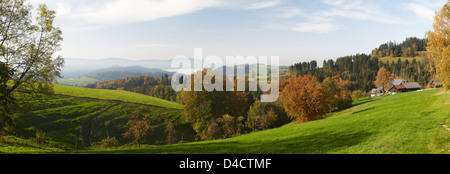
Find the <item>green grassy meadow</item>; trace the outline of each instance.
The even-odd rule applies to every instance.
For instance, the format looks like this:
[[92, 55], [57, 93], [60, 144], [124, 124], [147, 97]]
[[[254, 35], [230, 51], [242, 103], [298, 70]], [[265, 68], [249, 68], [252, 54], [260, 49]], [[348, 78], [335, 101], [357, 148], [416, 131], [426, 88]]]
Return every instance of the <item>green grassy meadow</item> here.
[[[119, 141], [121, 146], [135, 146], [126, 142], [131, 142], [122, 135], [125, 131], [127, 122], [132, 119], [132, 115], [136, 115], [143, 116], [148, 115], [154, 128], [152, 132], [152, 138], [145, 142], [147, 144], [165, 144], [167, 133], [165, 132], [168, 121], [177, 125], [178, 132], [181, 132], [175, 136], [182, 137], [181, 133], [184, 132], [185, 141], [193, 141], [193, 133], [189, 128], [188, 124], [182, 118], [182, 110], [139, 104], [116, 101], [109, 101], [83, 98], [55, 96], [51, 96], [47, 98], [31, 101], [32, 105], [13, 115], [16, 123], [15, 131], [16, 139], [10, 139], [14, 136], [8, 136], [4, 137], [5, 143], [0, 140], [0, 153], [40, 153], [68, 151], [97, 148], [100, 141], [108, 136], [114, 137]], [[45, 143], [41, 146], [35, 144], [36, 130], [42, 130], [45, 134]], [[90, 134], [90, 148], [85, 148], [80, 137], [85, 136], [82, 130], [87, 130]], [[19, 143], [19, 146], [28, 147], [28, 150], [17, 150], [11, 149], [15, 143], [10, 142], [30, 142], [28, 143]]]
[[449, 124], [450, 114], [450, 96], [449, 92], [441, 94], [441, 90], [429, 90], [418, 92], [412, 92], [377, 98], [365, 99], [355, 102], [355, 106], [349, 109], [330, 114], [326, 119], [300, 124], [289, 124], [279, 128], [262, 131], [227, 139], [151, 147], [140, 148], [92, 151], [87, 151], [83, 153], [116, 153], [192, 154], [442, 154], [450, 154], [450, 132], [442, 128], [442, 124]]
[[[58, 95], [33, 101], [28, 111], [15, 113], [17, 136], [4, 136], [0, 141], [0, 153], [73, 153], [128, 154], [442, 154], [450, 154], [450, 132], [443, 128], [442, 125], [450, 126], [450, 92], [444, 93], [440, 90], [429, 90], [399, 94], [376, 98], [366, 98], [356, 101], [352, 108], [329, 114], [323, 119], [301, 124], [291, 123], [279, 128], [250, 133], [232, 138], [219, 140], [193, 142], [193, 131], [184, 121], [182, 117], [182, 110], [136, 103], [140, 101], [127, 102], [126, 94], [135, 95], [125, 91], [101, 90], [61, 86], [55, 86], [55, 91]], [[151, 123], [156, 129], [144, 146], [138, 149], [132, 144], [127, 144], [121, 136], [125, 129], [127, 122], [132, 114], [151, 115]], [[165, 127], [169, 121], [176, 123], [178, 128], [178, 140], [192, 143], [182, 143], [164, 146], [166, 137]], [[83, 148], [79, 139], [80, 131], [87, 124], [86, 120], [91, 120], [92, 128], [91, 140], [92, 148]], [[118, 138], [121, 145], [117, 148], [109, 149], [99, 148], [98, 142], [106, 136], [106, 131], [110, 135]], [[43, 130], [46, 134], [45, 143], [37, 146], [34, 139], [37, 130]], [[104, 96], [100, 99], [92, 99], [95, 94]], [[104, 95], [111, 94], [120, 93], [113, 97]], [[93, 95], [88, 98], [83, 96]]]
[[[13, 116], [16, 123], [14, 136], [11, 135], [0, 138], [0, 153], [38, 153], [67, 152], [75, 150], [90, 149], [98, 148], [100, 141], [108, 136], [114, 137], [120, 142], [120, 146], [134, 146], [134, 144], [128, 144], [129, 140], [124, 138], [122, 134], [125, 132], [127, 122], [132, 119], [132, 115], [149, 116], [151, 124], [154, 128], [152, 135], [153, 138], [148, 140], [145, 144], [166, 144], [166, 138], [167, 136], [166, 127], [169, 121], [177, 126], [176, 128], [179, 133], [175, 135], [179, 140], [188, 141], [193, 141], [193, 132], [187, 123], [182, 118], [182, 105], [164, 100], [145, 95], [123, 91], [109, 90], [103, 90], [55, 85], [55, 91], [56, 95], [50, 96], [39, 95], [38, 97], [32, 98], [29, 96], [17, 95], [16, 97], [19, 103], [23, 102], [22, 107]], [[87, 128], [90, 133], [90, 141], [91, 147], [85, 148], [82, 143], [81, 136]], [[36, 133], [38, 129], [45, 133], [45, 143], [36, 144]]]
[[82, 97], [99, 99], [112, 100], [120, 100], [120, 101], [136, 103], [151, 105], [168, 108], [183, 109], [184, 107], [183, 105], [154, 97], [142, 94], [135, 93], [126, 91], [118, 90], [97, 89], [87, 88], [74, 87], [70, 86], [54, 85], [54, 90], [55, 94], [65, 95], [69, 96]]

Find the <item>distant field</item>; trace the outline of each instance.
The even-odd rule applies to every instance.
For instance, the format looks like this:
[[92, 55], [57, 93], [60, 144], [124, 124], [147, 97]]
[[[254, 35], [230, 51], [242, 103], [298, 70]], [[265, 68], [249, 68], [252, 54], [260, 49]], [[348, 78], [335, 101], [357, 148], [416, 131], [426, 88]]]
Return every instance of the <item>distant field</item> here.
[[59, 85], [73, 86], [78, 87], [82, 87], [99, 82], [100, 80], [92, 78], [85, 77], [81, 77], [81, 78], [61, 79], [58, 79], [57, 81]]
[[302, 124], [290, 124], [280, 128], [257, 132], [228, 139], [162, 146], [128, 149], [93, 151], [87, 151], [83, 153], [133, 153], [192, 154], [354, 154], [450, 154], [450, 131], [445, 130], [441, 125], [450, 123], [450, 92], [442, 94], [440, 90], [428, 90], [428, 91], [404, 93], [390, 96], [372, 99], [366, 99], [356, 102], [352, 108], [334, 113], [325, 119]]
[[69, 96], [84, 97], [101, 99], [112, 100], [118, 100], [128, 102], [138, 103], [151, 105], [163, 107], [179, 109], [183, 109], [184, 107], [183, 105], [154, 97], [142, 94], [119, 90], [94, 89], [88, 88], [75, 87], [58, 85], [54, 85], [54, 90], [56, 94], [68, 95]]
[[420, 62], [424, 60], [425, 58], [426, 57], [394, 57], [386, 56], [388, 57], [383, 57], [378, 60], [380, 60], [384, 63], [386, 63], [388, 60], [390, 64], [392, 61], [397, 62], [399, 58], [400, 58], [402, 62], [403, 61], [407, 60], [409, 60], [407, 61], [411, 63], [414, 60], [412, 59], [416, 59], [417, 62]]

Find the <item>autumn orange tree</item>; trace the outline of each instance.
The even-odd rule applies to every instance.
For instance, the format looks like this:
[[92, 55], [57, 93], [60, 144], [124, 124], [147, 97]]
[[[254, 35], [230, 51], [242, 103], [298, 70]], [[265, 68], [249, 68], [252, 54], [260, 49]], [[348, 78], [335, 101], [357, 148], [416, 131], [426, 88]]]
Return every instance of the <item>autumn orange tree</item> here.
[[280, 96], [284, 108], [288, 115], [291, 119], [296, 118], [299, 123], [309, 122], [318, 119], [322, 115], [330, 111], [329, 103], [331, 102], [330, 95], [323, 88], [321, 84], [316, 77], [308, 75], [303, 76], [299, 76], [295, 78], [291, 78], [288, 85], [286, 85]]
[[324, 89], [329, 93], [331, 97], [333, 102], [331, 106], [335, 107], [339, 110], [348, 108], [352, 106], [352, 100], [351, 93], [347, 88], [347, 86], [348, 82], [343, 80], [338, 76], [337, 75], [332, 77], [327, 77], [322, 83]]
[[385, 67], [381, 67], [377, 73], [376, 80], [374, 83], [378, 88], [383, 87], [383, 90], [386, 91], [392, 86], [393, 77], [390, 72]]
[[434, 20], [433, 27], [433, 31], [429, 31], [427, 34], [428, 41], [427, 45], [427, 57], [431, 59], [435, 65], [436, 71], [437, 76], [439, 76], [443, 82], [446, 89], [450, 89], [450, 0], [442, 7], [442, 8], [438, 13], [437, 11]]
[[138, 148], [140, 147], [140, 145], [145, 139], [149, 134], [150, 130], [154, 130], [154, 127], [150, 125], [150, 120], [147, 115], [142, 119], [140, 119], [139, 115], [135, 114], [134, 113], [131, 117], [133, 118], [127, 124], [128, 127], [129, 125], [129, 129], [124, 132], [123, 135], [124, 137], [129, 138], [135, 143], [136, 143]]

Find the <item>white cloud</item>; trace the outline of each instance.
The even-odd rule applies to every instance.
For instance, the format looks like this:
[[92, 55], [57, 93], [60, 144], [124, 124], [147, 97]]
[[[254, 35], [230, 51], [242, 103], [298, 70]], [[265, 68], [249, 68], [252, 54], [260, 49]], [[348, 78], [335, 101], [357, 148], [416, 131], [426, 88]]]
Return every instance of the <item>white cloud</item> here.
[[304, 15], [304, 14], [300, 8], [288, 7], [284, 7], [286, 8], [281, 8], [277, 10], [278, 14], [279, 17], [284, 18], [290, 18], [298, 16], [300, 16]]
[[435, 15], [435, 11], [430, 7], [428, 7], [425, 5], [412, 2], [413, 3], [406, 3], [405, 6], [408, 10], [412, 11], [417, 17], [427, 20], [432, 21]]
[[338, 7], [345, 10], [350, 10], [356, 8], [361, 7], [361, 1], [357, 0], [323, 0], [323, 4], [324, 3], [328, 5]]
[[253, 9], [258, 9], [272, 7], [279, 5], [281, 2], [281, 0], [267, 0], [269, 1], [265, 1], [257, 2], [249, 4], [248, 8]]
[[170, 47], [175, 45], [169, 44], [139, 44], [134, 46], [141, 47]]
[[78, 15], [73, 16], [89, 22], [99, 24], [118, 24], [148, 21], [152, 21], [157, 19], [181, 15], [191, 13], [210, 7], [217, 5], [220, 2], [216, 0], [185, 0], [181, 1], [177, 0], [150, 0], [152, 1], [144, 0], [114, 0], [114, 1], [101, 4], [100, 6], [85, 10]]
[[[123, 0], [101, 1], [77, 0], [48, 0], [46, 3], [49, 7], [57, 12], [57, 20], [60, 21], [65, 32], [76, 32], [94, 30], [121, 24], [127, 24], [139, 22], [152, 21], [163, 18], [178, 16], [186, 14], [194, 13], [206, 8], [217, 7], [223, 4], [222, 0], [142, 0]], [[42, 3], [43, 0], [32, 0], [33, 5], [38, 3]]]
[[240, 9], [257, 9], [273, 7], [281, 4], [282, 0], [253, 0], [249, 1], [237, 0], [109, 0], [49, 0], [30, 0], [34, 6], [40, 3], [46, 3], [49, 7], [57, 12], [57, 18], [65, 32], [79, 32], [93, 30], [124, 24], [152, 21], [164, 18], [179, 16], [197, 12], [204, 9], [211, 8]]
[[338, 27], [330, 23], [320, 23], [310, 22], [312, 23], [305, 22], [302, 22], [298, 23], [294, 26], [287, 29], [298, 32], [313, 33], [329, 33], [338, 30]]
[[299, 9], [284, 10], [285, 12], [280, 14], [279, 17], [286, 18], [290, 18], [294, 16], [298, 16], [303, 18], [303, 22], [296, 23], [287, 29], [294, 31], [301, 32], [323, 33], [327, 33], [337, 31], [343, 28], [337, 25], [339, 19], [361, 20], [364, 21], [372, 21], [389, 24], [407, 24], [405, 21], [398, 18], [390, 15], [381, 8], [379, 4], [375, 4], [360, 0], [321, 0], [324, 5], [322, 9], [310, 12]]
[[323, 3], [331, 7], [332, 8], [320, 13], [325, 17], [341, 17], [358, 20], [362, 20], [373, 21], [390, 24], [405, 24], [404, 21], [394, 16], [389, 15], [389, 13], [385, 11], [381, 8], [379, 4], [368, 3], [367, 1], [357, 0], [339, 0], [335, 1], [329, 0], [323, 0]]

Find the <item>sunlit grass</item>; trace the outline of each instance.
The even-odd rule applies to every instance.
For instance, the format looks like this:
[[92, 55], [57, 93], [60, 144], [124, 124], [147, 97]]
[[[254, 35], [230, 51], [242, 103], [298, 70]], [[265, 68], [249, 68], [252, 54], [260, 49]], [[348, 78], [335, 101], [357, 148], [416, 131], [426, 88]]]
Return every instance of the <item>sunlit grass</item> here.
[[302, 124], [292, 124], [279, 128], [252, 133], [228, 139], [182, 144], [148, 147], [137, 149], [124, 149], [101, 151], [86, 151], [86, 153], [154, 153], [211, 154], [221, 153], [230, 154], [329, 154], [399, 154], [429, 154], [450, 153], [450, 132], [442, 128], [441, 124], [450, 117], [449, 93], [438, 95], [441, 91], [437, 90], [405, 93], [385, 97], [361, 101], [352, 108], [334, 113], [329, 118]]
[[179, 109], [183, 109], [184, 107], [183, 105], [154, 97], [142, 94], [135, 93], [126, 91], [118, 90], [97, 89], [85, 88], [66, 86], [58, 85], [54, 85], [54, 90], [56, 94], [69, 95], [69, 96], [82, 97], [102, 99], [111, 100], [118, 100], [128, 102], [138, 103], [151, 105], [163, 107]]

